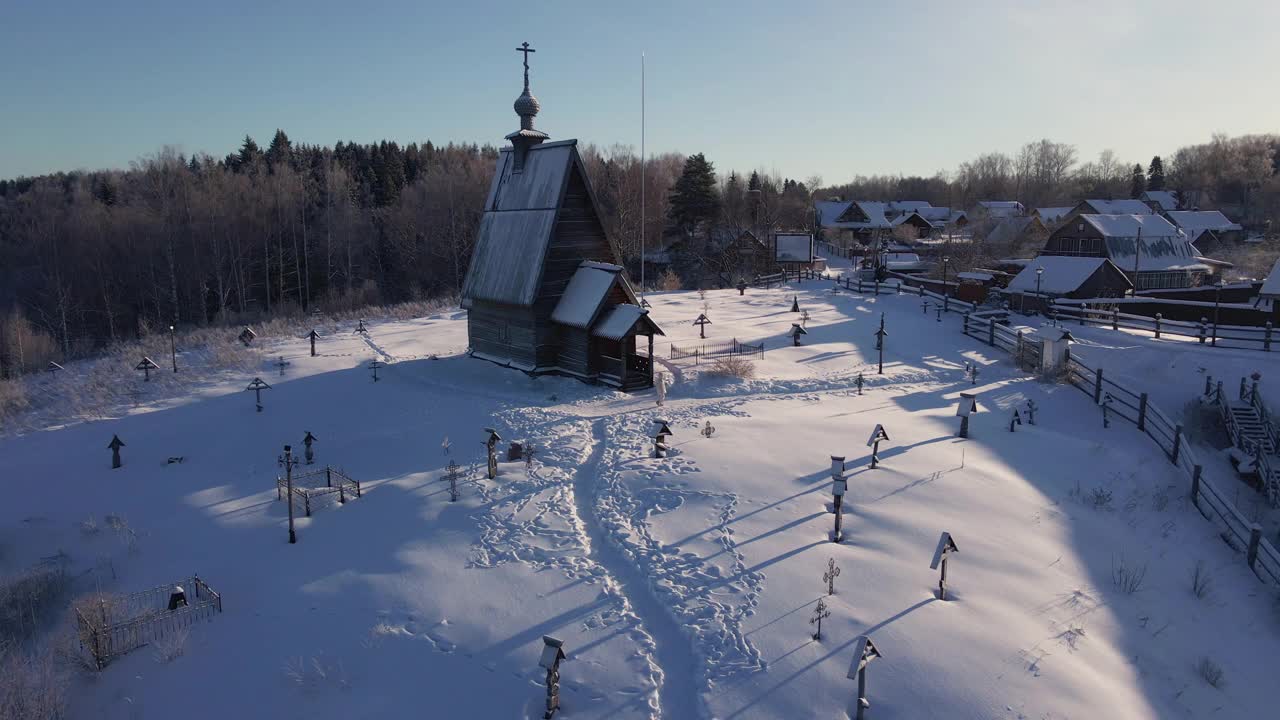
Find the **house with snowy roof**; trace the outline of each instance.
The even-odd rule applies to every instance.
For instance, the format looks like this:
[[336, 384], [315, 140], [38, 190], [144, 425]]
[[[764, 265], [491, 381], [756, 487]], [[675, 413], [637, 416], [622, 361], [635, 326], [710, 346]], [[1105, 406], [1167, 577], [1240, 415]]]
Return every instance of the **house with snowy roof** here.
[[1099, 297], [1121, 297], [1133, 287], [1130, 279], [1106, 257], [1053, 256], [1042, 255], [1026, 264], [1009, 283], [1007, 289], [1012, 292], [1037, 293], [1045, 296], [1081, 299]]
[[[620, 264], [620, 254], [606, 232], [575, 140], [548, 142], [549, 136], [533, 127], [540, 105], [529, 91], [527, 55], [523, 91], [514, 104], [521, 128], [505, 137], [512, 145], [501, 149], [485, 205], [472, 258], [462, 291], [462, 307], [468, 311], [469, 354], [533, 374], [563, 374], [632, 391], [653, 386], [652, 352], [654, 336], [664, 334], [641, 305]], [[637, 352], [637, 336], [648, 337], [648, 355]]]
[[1012, 248], [1016, 250], [1029, 246], [1035, 247], [1031, 252], [1037, 252], [1047, 239], [1049, 232], [1041, 219], [1034, 215], [1030, 215], [1001, 218], [987, 234], [984, 240], [986, 244]]
[[1201, 252], [1212, 253], [1241, 242], [1244, 234], [1242, 226], [1229, 220], [1222, 212], [1216, 210], [1208, 211], [1181, 211], [1175, 210], [1164, 213], [1165, 217], [1176, 227], [1184, 232], [1189, 241], [1193, 242]]
[[815, 209], [823, 240], [834, 245], [847, 249], [855, 242], [867, 245], [879, 238], [888, 235], [893, 227], [885, 213], [887, 203], [879, 202], [830, 200], [817, 202]]
[[1070, 212], [1058, 221], [1069, 224], [1077, 215], [1088, 214], [1115, 215], [1123, 214], [1150, 215], [1158, 214], [1145, 203], [1139, 200], [1129, 199], [1114, 200], [1094, 199], [1088, 199], [1082, 201], [1073, 207]]
[[1079, 214], [1051, 234], [1041, 255], [1107, 258], [1129, 277], [1138, 290], [1193, 287], [1201, 285], [1211, 269], [1209, 264], [1202, 261], [1198, 249], [1176, 228], [1161, 216], [1152, 214]]
[[1277, 259], [1272, 269], [1261, 285], [1255, 305], [1269, 307], [1273, 308], [1280, 307], [1280, 259]]
[[1167, 190], [1148, 190], [1143, 192], [1139, 198], [1142, 202], [1146, 203], [1155, 213], [1164, 213], [1180, 209], [1176, 192]]
[[979, 201], [976, 211], [985, 217], [995, 219], [1025, 215], [1025, 209], [1021, 202], [1015, 201], [989, 201]]
[[1037, 216], [1046, 227], [1052, 226], [1066, 219], [1069, 214], [1074, 210], [1074, 206], [1058, 206], [1056, 207], [1040, 207], [1033, 210], [1032, 215]]

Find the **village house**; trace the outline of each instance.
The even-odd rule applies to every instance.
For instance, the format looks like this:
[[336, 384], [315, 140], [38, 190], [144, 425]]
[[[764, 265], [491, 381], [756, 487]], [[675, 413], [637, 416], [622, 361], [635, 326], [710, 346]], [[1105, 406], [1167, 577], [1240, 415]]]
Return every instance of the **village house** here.
[[1244, 235], [1242, 226], [1229, 220], [1224, 214], [1217, 210], [1207, 211], [1175, 211], [1166, 212], [1165, 216], [1171, 223], [1185, 234], [1188, 240], [1196, 245], [1197, 249], [1204, 253], [1212, 254], [1240, 243]]
[[1139, 200], [1129, 199], [1112, 200], [1096, 199], [1086, 199], [1075, 205], [1067, 215], [1059, 219], [1059, 223], [1066, 224], [1074, 220], [1077, 216], [1085, 214], [1114, 215], [1153, 215], [1158, 214], [1145, 203]]
[[1009, 217], [999, 220], [986, 236], [984, 242], [989, 245], [1007, 247], [1016, 253], [1021, 251], [1038, 252], [1043, 246], [1049, 235], [1049, 231], [1039, 217], [1032, 215]]
[[[651, 387], [653, 382], [652, 353], [654, 335], [664, 334], [641, 306], [620, 264], [620, 253], [605, 232], [575, 139], [548, 143], [549, 136], [533, 127], [540, 105], [530, 92], [526, 53], [524, 89], [514, 104], [521, 128], [505, 137], [512, 145], [501, 150], [484, 208], [472, 260], [462, 290], [462, 307], [468, 311], [469, 355], [534, 374], [563, 374], [628, 390]], [[648, 354], [637, 353], [637, 335], [648, 338]]]
[[890, 234], [893, 227], [885, 215], [885, 203], [858, 201], [831, 200], [816, 202], [816, 212], [822, 240], [843, 250], [848, 251], [854, 249], [854, 243], [866, 246]]
[[1080, 214], [1051, 234], [1042, 255], [1107, 258], [1129, 277], [1138, 290], [1193, 287], [1201, 285], [1211, 268], [1199, 258], [1200, 252], [1175, 227], [1162, 217], [1154, 214]]
[[1067, 218], [1073, 210], [1075, 206], [1061, 206], [1057, 207], [1044, 207], [1036, 208], [1031, 214], [1038, 217], [1045, 227], [1052, 228]]
[[1021, 202], [1014, 201], [979, 201], [975, 213], [987, 218], [994, 219], [1000, 219], [1008, 217], [1020, 216], [1025, 214], [1025, 209]]
[[1175, 211], [1179, 209], [1179, 205], [1176, 192], [1167, 190], [1149, 190], [1142, 193], [1139, 199], [1146, 204], [1155, 212], [1159, 214]]
[[1007, 289], [1012, 293], [1039, 294], [1043, 296], [1079, 299], [1103, 297], [1122, 297], [1133, 287], [1131, 281], [1115, 264], [1105, 257], [1055, 256], [1043, 255], [1028, 263], [1008, 284]]

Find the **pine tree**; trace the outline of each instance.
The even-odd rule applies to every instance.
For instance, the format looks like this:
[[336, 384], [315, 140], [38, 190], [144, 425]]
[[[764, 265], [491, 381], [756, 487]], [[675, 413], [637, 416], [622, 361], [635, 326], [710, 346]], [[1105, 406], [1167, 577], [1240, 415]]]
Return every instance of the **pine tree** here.
[[1157, 155], [1152, 158], [1147, 175], [1147, 188], [1152, 191], [1165, 190], [1165, 177], [1162, 159]]
[[290, 162], [292, 158], [292, 145], [286, 133], [281, 129], [277, 129], [265, 155], [266, 161], [269, 167], [274, 167], [280, 164]]
[[674, 185], [670, 195], [670, 218], [674, 224], [690, 234], [705, 224], [710, 224], [717, 216], [720, 206], [720, 199], [716, 186], [716, 180], [713, 164], [706, 160], [703, 154], [699, 153], [687, 158], [681, 175]]
[[262, 151], [255, 141], [248, 135], [246, 135], [241, 148], [235, 160], [235, 169], [242, 172], [246, 170], [250, 170], [262, 156]]
[[758, 172], [753, 171], [749, 179], [748, 186], [748, 190], [751, 191], [762, 190], [762, 184]]
[[1141, 164], [1135, 164], [1132, 174], [1131, 187], [1131, 198], [1135, 199], [1139, 198], [1145, 191], [1147, 187], [1146, 177]]

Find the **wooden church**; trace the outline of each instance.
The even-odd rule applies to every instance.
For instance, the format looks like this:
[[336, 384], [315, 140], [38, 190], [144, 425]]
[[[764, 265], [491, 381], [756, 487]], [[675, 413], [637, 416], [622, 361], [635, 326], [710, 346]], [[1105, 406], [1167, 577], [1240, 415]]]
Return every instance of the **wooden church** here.
[[[653, 386], [653, 336], [664, 334], [640, 303], [625, 274], [617, 248], [606, 234], [575, 140], [547, 142], [550, 136], [533, 128], [540, 105], [529, 89], [528, 52], [535, 52], [524, 43], [524, 89], [513, 105], [521, 128], [505, 137], [512, 145], [501, 150], [485, 206], [469, 270], [463, 288], [462, 307], [468, 311], [469, 354], [532, 374], [562, 374], [631, 391]], [[638, 353], [637, 336], [647, 337], [647, 354]]]

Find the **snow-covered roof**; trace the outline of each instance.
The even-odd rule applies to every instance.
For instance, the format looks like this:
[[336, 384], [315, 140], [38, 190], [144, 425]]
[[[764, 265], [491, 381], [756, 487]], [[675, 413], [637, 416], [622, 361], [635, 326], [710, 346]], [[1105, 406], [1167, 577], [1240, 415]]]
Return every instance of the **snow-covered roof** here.
[[823, 227], [830, 228], [840, 228], [848, 226], [850, 224], [836, 221], [852, 204], [852, 202], [835, 200], [837, 201], [819, 201], [814, 204], [817, 211], [819, 224]]
[[1035, 210], [1036, 215], [1040, 217], [1043, 222], [1048, 223], [1056, 222], [1062, 219], [1075, 208], [1071, 206], [1065, 206], [1063, 207], [1042, 207]]
[[966, 271], [964, 272], [957, 273], [956, 278], [962, 280], [970, 280], [982, 282], [988, 282], [994, 280], [994, 275], [989, 273], [983, 272]]
[[902, 224], [907, 222], [912, 218], [917, 218], [919, 221], [932, 227], [933, 223], [923, 216], [917, 211], [912, 211], [903, 213], [895, 217], [890, 223], [891, 226], [895, 228]]
[[[1208, 266], [1196, 260], [1201, 254], [1187, 238], [1161, 216], [1129, 214], [1118, 215], [1094, 215], [1086, 214], [1078, 217], [1097, 229], [1104, 238], [1108, 256], [1116, 265], [1126, 272], [1133, 272], [1136, 264], [1138, 272], [1172, 270], [1209, 270]], [[1141, 240], [1140, 256], [1135, 257], [1139, 236]]]
[[990, 217], [1008, 217], [1017, 215], [1021, 215], [1024, 211], [1023, 205], [1017, 201], [979, 201], [979, 206], [985, 210]]
[[1130, 199], [1111, 200], [1097, 199], [1088, 199], [1083, 202], [1097, 214], [1124, 214], [1151, 215], [1155, 213], [1150, 206], [1140, 200]]
[[613, 340], [619, 340], [626, 336], [638, 322], [644, 322], [652, 334], [666, 335], [653, 321], [649, 315], [647, 310], [632, 304], [618, 304], [608, 309], [591, 331], [592, 335]]
[[1150, 214], [1082, 214], [1080, 219], [1091, 224], [1105, 237], [1138, 237], [1140, 228], [1143, 238], [1177, 237], [1178, 233], [1176, 228], [1161, 216]]
[[1205, 231], [1226, 232], [1242, 230], [1242, 226], [1232, 222], [1220, 211], [1172, 211], [1165, 213], [1172, 223], [1185, 232], [1189, 239], [1193, 240]]
[[552, 314], [552, 320], [557, 323], [573, 327], [588, 328], [599, 312], [615, 282], [621, 278], [622, 267], [612, 264], [584, 261], [574, 273]]
[[1041, 256], [1028, 263], [1010, 282], [1007, 289], [1031, 292], [1037, 291], [1037, 269], [1044, 268], [1039, 280], [1040, 292], [1053, 295], [1065, 295], [1076, 291], [1106, 264], [1110, 262], [1106, 257]]
[[1033, 224], [1039, 224], [1039, 220], [1035, 216], [1016, 216], [1002, 218], [986, 237], [986, 242], [996, 244], [1013, 242]]
[[917, 211], [922, 209], [931, 207], [930, 203], [926, 201], [914, 201], [905, 200], [901, 201], [891, 201], [885, 205], [888, 211], [895, 212], [900, 212]]
[[1259, 292], [1260, 297], [1273, 298], [1280, 298], [1280, 259], [1278, 259], [1263, 284]]
[[501, 151], [485, 205], [471, 262], [463, 287], [463, 306], [469, 308], [472, 301], [479, 300], [527, 307], [534, 302], [541, 282], [543, 265], [554, 229], [557, 213], [571, 174], [576, 170], [585, 181], [586, 173], [576, 149], [576, 139], [532, 146], [528, 151], [522, 170], [515, 173], [512, 149], [508, 147]]
[[1146, 202], [1155, 203], [1163, 211], [1172, 211], [1178, 209], [1178, 204], [1176, 195], [1173, 191], [1161, 190], [1148, 190], [1141, 195], [1140, 199]]

